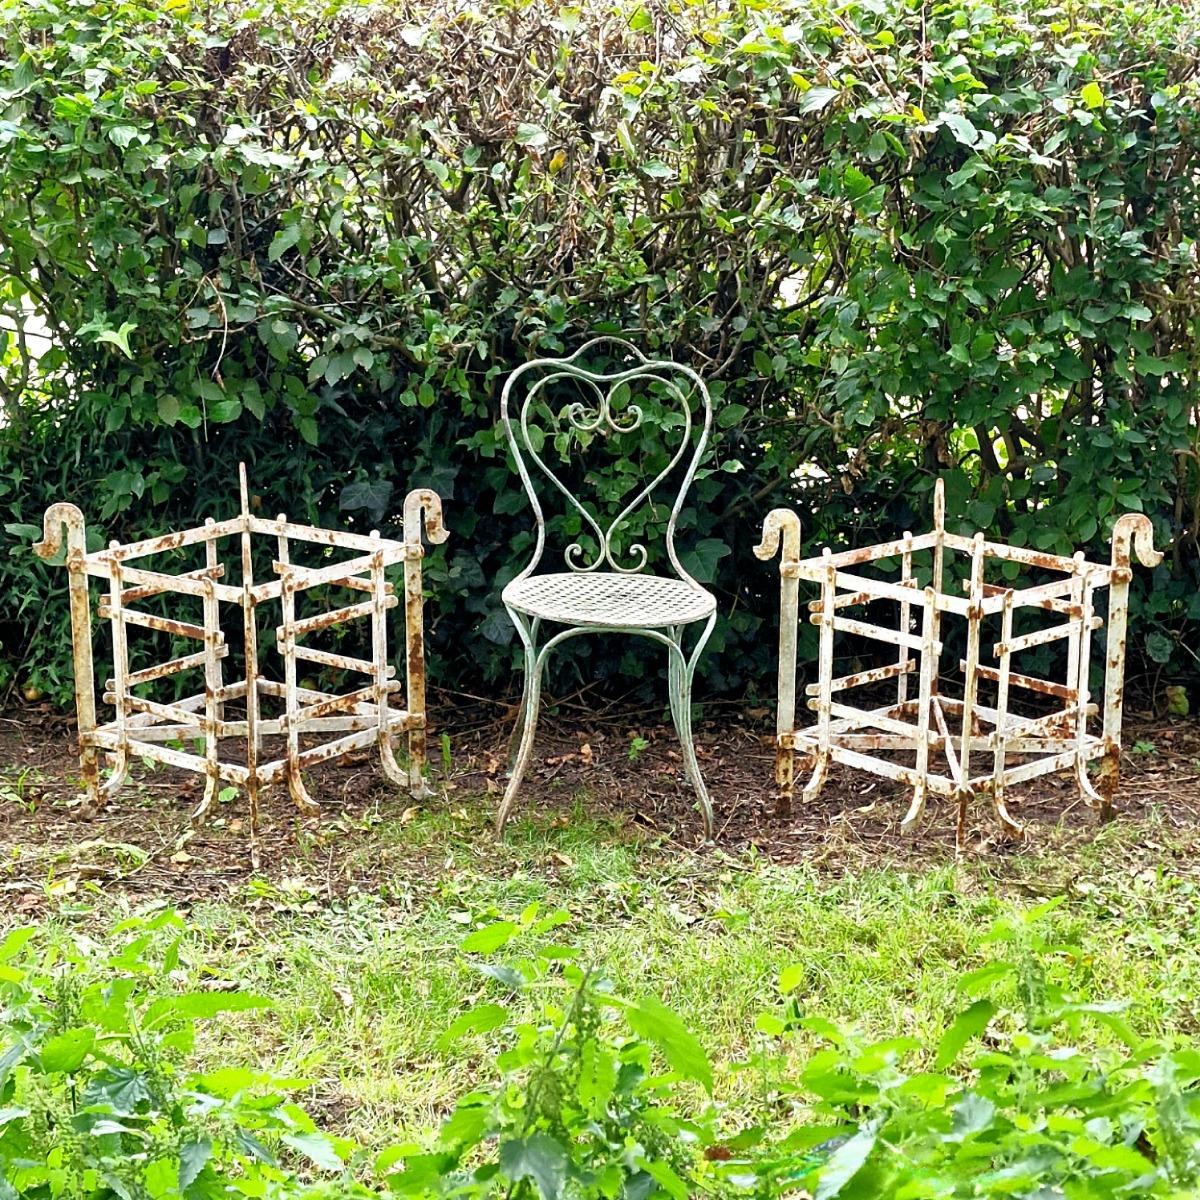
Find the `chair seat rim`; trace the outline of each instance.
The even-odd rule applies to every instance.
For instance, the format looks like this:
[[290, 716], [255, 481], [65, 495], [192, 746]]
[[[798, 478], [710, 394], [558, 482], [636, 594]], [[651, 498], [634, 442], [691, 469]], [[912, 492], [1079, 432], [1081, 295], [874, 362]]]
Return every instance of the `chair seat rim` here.
[[[709, 618], [716, 611], [716, 598], [713, 593], [684, 579], [646, 573], [597, 572], [562, 572], [524, 576], [510, 582], [502, 591], [502, 600], [507, 606], [526, 615], [568, 626], [586, 626], [617, 630], [653, 629], [692, 624]], [[641, 591], [658, 591], [661, 610], [648, 616], [605, 614], [602, 609], [573, 606], [569, 600], [556, 600], [529, 594], [542, 580], [544, 588], [566, 587], [586, 591], [590, 582], [601, 587], [622, 584], [636, 593], [640, 582], [652, 586]], [[675, 593], [662, 600], [661, 592]]]

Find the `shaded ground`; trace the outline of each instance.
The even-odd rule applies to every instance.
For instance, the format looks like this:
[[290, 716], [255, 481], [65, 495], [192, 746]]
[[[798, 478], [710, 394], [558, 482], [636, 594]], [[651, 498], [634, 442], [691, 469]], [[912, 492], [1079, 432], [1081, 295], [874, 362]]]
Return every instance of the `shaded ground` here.
[[[698, 728], [698, 754], [718, 812], [716, 846], [704, 847], [672, 732], [657, 726], [633, 728], [610, 718], [568, 712], [542, 725], [535, 759], [510, 838], [542, 840], [548, 870], [567, 857], [562, 830], [581, 821], [601, 823], [609, 836], [698, 853], [737, 863], [750, 856], [840, 870], [871, 865], [920, 866], [954, 857], [954, 817], [947, 803], [932, 799], [916, 836], [899, 833], [907, 797], [898, 785], [836, 769], [818, 800], [785, 820], [774, 816], [771, 743], [755, 713]], [[185, 900], [223, 897], [253, 880], [242, 802], [232, 798], [208, 826], [192, 832], [187, 817], [200, 798], [200, 778], [149, 764], [135, 764], [125, 790], [103, 814], [89, 819], [80, 809], [72, 724], [64, 717], [25, 708], [0, 719], [0, 908], [35, 912], [48, 898], [117, 885], [122, 891]], [[490, 822], [502, 789], [508, 722], [496, 709], [444, 706], [454, 721], [430, 739], [437, 795], [419, 805], [387, 784], [369, 752], [324, 765], [308, 775], [310, 791], [326, 809], [321, 820], [300, 821], [282, 788], [264, 798], [260, 875], [277, 883], [300, 877], [329, 896], [376, 887], [400, 875], [436, 878], [446, 853], [445, 837], [468, 846], [481, 863], [500, 853], [490, 837]], [[1146, 863], [1187, 857], [1200, 842], [1200, 723], [1129, 721], [1118, 822], [1133, 837], [1122, 837]], [[967, 853], [995, 859], [1052, 854], [1094, 837], [1097, 823], [1068, 778], [1050, 777], [1020, 790], [1014, 811], [1029, 826], [1026, 842], [1001, 839], [986, 800], [975, 805]]]

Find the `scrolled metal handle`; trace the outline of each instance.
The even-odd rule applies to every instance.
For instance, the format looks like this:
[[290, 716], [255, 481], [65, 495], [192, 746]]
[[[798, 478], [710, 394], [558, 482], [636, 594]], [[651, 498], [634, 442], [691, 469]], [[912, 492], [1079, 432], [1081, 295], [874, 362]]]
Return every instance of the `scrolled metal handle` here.
[[1131, 562], [1131, 545], [1141, 564], [1147, 567], [1156, 567], [1162, 560], [1163, 554], [1155, 549], [1153, 543], [1153, 524], [1146, 515], [1138, 513], [1127, 513], [1118, 518], [1114, 526], [1112, 537], [1112, 565], [1116, 567], [1128, 567]]
[[63, 548], [63, 526], [67, 529], [66, 543], [69, 554], [86, 555], [86, 540], [84, 514], [76, 505], [66, 502], [59, 502], [50, 506], [44, 514], [43, 539], [32, 547], [34, 553], [44, 559], [54, 558]]
[[770, 559], [779, 551], [782, 543], [782, 559], [784, 563], [799, 561], [801, 541], [801, 525], [799, 517], [793, 510], [785, 508], [777, 508], [770, 511], [764, 521], [762, 537], [761, 542], [753, 548], [757, 557], [765, 561]]
[[411, 540], [420, 541], [423, 512], [425, 535], [431, 543], [438, 544], [444, 543], [450, 535], [444, 524], [441, 497], [431, 489], [415, 489], [407, 494], [404, 505], [404, 528], [406, 541]]

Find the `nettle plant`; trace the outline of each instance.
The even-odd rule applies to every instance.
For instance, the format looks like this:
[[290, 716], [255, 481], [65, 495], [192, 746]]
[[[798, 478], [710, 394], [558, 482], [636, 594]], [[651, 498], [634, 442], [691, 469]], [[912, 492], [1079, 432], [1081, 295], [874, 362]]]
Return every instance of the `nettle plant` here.
[[[455, 1020], [442, 1039], [443, 1048], [485, 1035], [495, 1051], [495, 1078], [461, 1097], [431, 1147], [397, 1146], [380, 1153], [375, 1163], [389, 1189], [402, 1196], [591, 1197], [639, 1199], [659, 1195], [685, 1200], [693, 1191], [703, 1147], [712, 1143], [711, 1110], [697, 1120], [686, 1116], [678, 1089], [698, 1085], [711, 1095], [714, 1073], [704, 1050], [679, 1016], [651, 996], [637, 1001], [622, 997], [600, 973], [579, 964], [574, 949], [548, 942], [504, 965], [478, 959], [473, 963], [513, 1004], [492, 1000], [472, 1006]], [[468, 935], [462, 948], [473, 956], [494, 954], [519, 938], [525, 943], [570, 920], [562, 910], [541, 917], [535, 903], [515, 919], [490, 924]]]
[[321, 1131], [285, 1094], [302, 1083], [231, 1067], [201, 1074], [186, 1068], [198, 1021], [266, 1004], [242, 993], [168, 993], [179, 944], [162, 933], [180, 923], [173, 913], [122, 924], [114, 933], [133, 935], [116, 954], [101, 958], [96, 943], [40, 952], [34, 930], [17, 930], [0, 944], [0, 1198], [119, 1200], [322, 1197], [502, 1197], [506, 1200], [686, 1200], [690, 1197], [909, 1200], [1008, 1196], [1036, 1200], [1196, 1196], [1200, 1187], [1200, 1052], [1143, 1039], [1134, 1032], [1119, 1001], [1095, 1001], [1073, 993], [1083, 956], [1043, 933], [1051, 904], [997, 923], [986, 941], [987, 961], [960, 979], [961, 1008], [934, 1045], [906, 1035], [868, 1042], [851, 1029], [809, 1012], [801, 997], [805, 966], [789, 967], [780, 978], [782, 1005], [757, 1017], [760, 1046], [739, 1068], [755, 1073], [758, 1099], [747, 1123], [731, 1134], [729, 1113], [714, 1098], [713, 1064], [684, 1021], [654, 997], [632, 999], [550, 936], [570, 918], [532, 905], [516, 918], [483, 925], [461, 947], [496, 992], [469, 1007], [446, 1029], [440, 1048], [477, 1058], [479, 1080], [428, 1138], [370, 1152]]
[[[749, 1066], [760, 1073], [773, 1120], [746, 1129], [732, 1141], [720, 1174], [752, 1196], [804, 1195], [853, 1198], [1025, 1197], [1034, 1200], [1196, 1195], [1200, 1180], [1200, 1055], [1194, 1047], [1168, 1052], [1160, 1042], [1139, 1038], [1123, 1015], [1125, 1002], [1080, 998], [1065, 983], [1083, 958], [1078, 948], [1055, 943], [1042, 932], [1042, 920], [1061, 897], [1013, 920], [1001, 919], [986, 939], [998, 956], [962, 976], [957, 988], [964, 1004], [934, 1047], [906, 1035], [868, 1043], [845, 1027], [808, 1012], [796, 992], [806, 973], [801, 966], [785, 970], [779, 983], [787, 998], [783, 1010], [758, 1017], [765, 1044]], [[815, 1036], [825, 1043], [794, 1076], [784, 1051], [791, 1038]], [[802, 1107], [806, 1118], [782, 1137], [772, 1137], [780, 1110], [795, 1105]], [[1101, 1049], [1085, 1049], [1084, 1042], [1089, 1023], [1108, 1033]]]
[[106, 957], [100, 943], [81, 937], [65, 948], [40, 949], [34, 927], [16, 928], [0, 944], [0, 1200], [54, 1200], [86, 1197], [95, 1200], [218, 1200], [240, 1195], [266, 1199], [302, 1190], [294, 1167], [301, 1164], [342, 1174], [342, 1157], [350, 1143], [318, 1133], [311, 1119], [285, 1096], [299, 1081], [277, 1080], [260, 1072], [231, 1067], [200, 1074], [185, 1067], [200, 1023], [219, 1015], [267, 1007], [266, 999], [239, 992], [170, 992], [164, 985], [179, 963], [178, 916], [166, 911], [148, 919], [135, 918], [114, 927], [119, 949]]

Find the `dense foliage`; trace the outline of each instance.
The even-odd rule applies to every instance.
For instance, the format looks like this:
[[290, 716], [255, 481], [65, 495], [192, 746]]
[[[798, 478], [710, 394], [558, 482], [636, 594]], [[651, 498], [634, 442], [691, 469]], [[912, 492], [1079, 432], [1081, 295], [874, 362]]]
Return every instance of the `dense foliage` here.
[[[418, 1141], [370, 1150], [322, 1132], [285, 1093], [302, 1085], [232, 1066], [197, 1073], [189, 1064], [197, 1025], [220, 1014], [264, 1007], [266, 1000], [236, 992], [178, 993], [169, 980], [183, 950], [178, 919], [169, 913], [119, 926], [127, 945], [98, 962], [87, 939], [62, 956], [43, 946], [33, 929], [17, 929], [0, 943], [0, 1195], [7, 1200], [211, 1200], [235, 1195], [267, 1200], [306, 1196], [506, 1197], [510, 1200], [800, 1196], [862, 1198], [1189, 1196], [1200, 1182], [1200, 1052], [1139, 1040], [1115, 1002], [1080, 999], [1065, 987], [1078, 973], [1078, 951], [1044, 941], [1038, 920], [1053, 903], [993, 929], [988, 958], [960, 981], [964, 1007], [931, 1047], [904, 1035], [871, 1044], [804, 1006], [805, 965], [788, 968], [779, 981], [782, 1005], [759, 1016], [757, 1050], [740, 1068], [758, 1075], [761, 1086], [755, 1124], [730, 1130], [714, 1095], [714, 1073], [704, 1050], [683, 1020], [654, 997], [629, 998], [545, 937], [568, 917], [530, 907], [518, 918], [479, 927], [462, 944], [492, 988], [446, 1029], [442, 1050], [485, 1054], [478, 1085], [459, 1100], [437, 1131]], [[797, 1037], [827, 1043], [797, 1067], [787, 1044]], [[1083, 1049], [1099, 1027], [1108, 1032], [1107, 1049]]]
[[[13, 541], [0, 563], [0, 609], [7, 658], [59, 697], [68, 692], [63, 581], [29, 558], [30, 533], [50, 499], [76, 499], [106, 539], [229, 513], [236, 460], [247, 458], [266, 511], [389, 527], [407, 486], [426, 482], [444, 493], [453, 541], [429, 557], [433, 649], [446, 669], [505, 680], [516, 655], [497, 589], [529, 552], [528, 516], [496, 431], [498, 385], [531, 352], [573, 347], [593, 329], [617, 330], [705, 372], [718, 392], [719, 444], [680, 527], [720, 594], [722, 618], [707, 667], [709, 689], [741, 690], [769, 679], [772, 574], [748, 554], [764, 510], [785, 501], [801, 508], [808, 545], [874, 540], [926, 524], [933, 476], [946, 478], [952, 519], [1041, 549], [1105, 551], [1112, 518], [1128, 508], [1149, 512], [1170, 557], [1134, 598], [1138, 651], [1177, 670], [1193, 668], [1200, 617], [1200, 380], [1198, 26], [1190, 5], [1098, 0], [759, 2], [440, 5], [217, 4], [0, 0], [0, 398], [0, 512]], [[579, 639], [563, 655], [595, 677], [615, 666], [604, 645]], [[38, 341], [27, 309], [47, 324], [51, 343]]]

